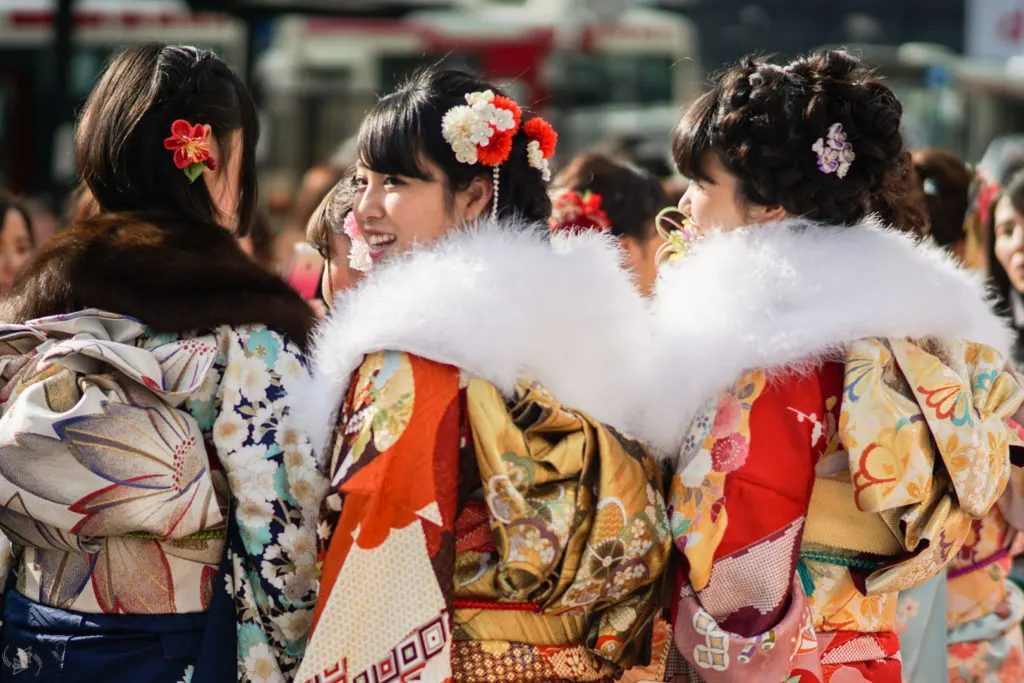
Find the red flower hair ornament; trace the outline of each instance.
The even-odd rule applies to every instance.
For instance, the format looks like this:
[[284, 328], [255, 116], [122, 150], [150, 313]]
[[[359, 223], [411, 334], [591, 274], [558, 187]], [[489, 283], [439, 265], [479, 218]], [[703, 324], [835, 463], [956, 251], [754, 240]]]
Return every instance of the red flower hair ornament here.
[[526, 122], [523, 128], [530, 141], [527, 146], [528, 161], [530, 166], [540, 171], [545, 182], [549, 182], [551, 178], [551, 173], [548, 161], [555, 152], [558, 136], [552, 126], [544, 119], [540, 117], [535, 117]]
[[602, 198], [599, 194], [587, 191], [581, 195], [573, 190], [559, 190], [552, 195], [552, 215], [550, 221], [551, 232], [563, 232], [574, 234], [590, 231], [605, 233], [611, 231], [612, 223], [601, 207]]
[[204, 167], [215, 170], [217, 166], [215, 159], [211, 156], [205, 128], [200, 124], [193, 125], [182, 119], [178, 119], [171, 125], [171, 136], [164, 140], [164, 148], [174, 152], [173, 160], [176, 167], [184, 171], [189, 183], [193, 183], [201, 174]]
[[[442, 135], [455, 154], [457, 161], [468, 164], [480, 164], [493, 168], [493, 194], [491, 207], [492, 218], [497, 215], [500, 166], [507, 161], [511, 153], [513, 141], [522, 124], [522, 110], [512, 99], [487, 90], [465, 94], [466, 104], [453, 106], [443, 117], [441, 128]], [[529, 164], [541, 172], [545, 181], [549, 181], [551, 176], [547, 161], [554, 153], [557, 135], [548, 123], [537, 116], [522, 126], [530, 139], [527, 152]]]

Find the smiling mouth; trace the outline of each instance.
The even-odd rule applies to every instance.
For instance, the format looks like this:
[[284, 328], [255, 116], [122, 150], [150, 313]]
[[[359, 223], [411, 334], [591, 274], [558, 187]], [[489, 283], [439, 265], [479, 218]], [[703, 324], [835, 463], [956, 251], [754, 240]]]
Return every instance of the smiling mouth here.
[[396, 241], [396, 236], [384, 233], [364, 233], [365, 238], [369, 246], [371, 258], [376, 258], [385, 252], [384, 251]]

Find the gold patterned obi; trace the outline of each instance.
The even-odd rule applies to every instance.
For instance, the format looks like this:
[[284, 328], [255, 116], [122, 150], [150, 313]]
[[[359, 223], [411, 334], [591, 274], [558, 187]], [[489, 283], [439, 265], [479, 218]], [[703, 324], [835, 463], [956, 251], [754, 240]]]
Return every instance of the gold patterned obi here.
[[[582, 414], [562, 406], [540, 386], [522, 384], [509, 404], [489, 382], [470, 378], [467, 389], [467, 413], [482, 487], [464, 509], [456, 528], [454, 679], [458, 680], [602, 680], [631, 666], [649, 643], [653, 618], [660, 606], [660, 581], [669, 560], [671, 541], [664, 501], [660, 468], [643, 447]], [[509, 669], [512, 660], [521, 663], [524, 669]]]
[[968, 342], [941, 344], [931, 340], [869, 339], [853, 343], [846, 354], [844, 391], [835, 447], [820, 460], [803, 542], [804, 551], [836, 554], [842, 557], [874, 558], [876, 565], [865, 572], [864, 592], [868, 595], [904, 590], [918, 584], [942, 570], [956, 554], [969, 532], [973, 520], [984, 517], [1002, 494], [1010, 473], [1008, 450], [1011, 434], [1006, 422], [1024, 398], [1024, 392], [1015, 378], [1004, 370], [1002, 355], [988, 347]]

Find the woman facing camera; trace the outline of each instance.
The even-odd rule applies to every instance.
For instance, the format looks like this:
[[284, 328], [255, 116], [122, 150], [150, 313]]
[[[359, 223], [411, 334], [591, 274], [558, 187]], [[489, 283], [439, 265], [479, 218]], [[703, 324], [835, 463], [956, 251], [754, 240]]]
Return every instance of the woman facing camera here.
[[323, 574], [316, 627], [300, 675], [306, 678], [342, 671], [352, 679], [419, 674], [425, 681], [606, 681], [645, 657], [670, 544], [659, 465], [632, 439], [640, 405], [635, 363], [646, 354], [649, 325], [643, 301], [620, 266], [621, 253], [615, 239], [600, 234], [549, 237], [548, 163], [557, 139], [547, 122], [524, 111], [491, 84], [457, 71], [427, 71], [378, 103], [361, 126], [350, 235], [352, 264], [369, 259], [369, 272], [357, 287], [342, 294], [317, 339], [313, 382], [301, 412], [332, 480], [321, 521]]

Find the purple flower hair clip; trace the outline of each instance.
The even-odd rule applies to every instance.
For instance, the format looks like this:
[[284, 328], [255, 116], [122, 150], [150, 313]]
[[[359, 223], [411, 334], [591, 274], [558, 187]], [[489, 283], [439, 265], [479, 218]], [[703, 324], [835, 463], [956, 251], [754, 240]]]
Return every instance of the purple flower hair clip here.
[[818, 170], [826, 174], [835, 174], [841, 179], [845, 177], [856, 157], [852, 146], [849, 142], [841, 124], [837, 122], [830, 126], [826, 137], [818, 139], [812, 146], [812, 150], [816, 153]]

